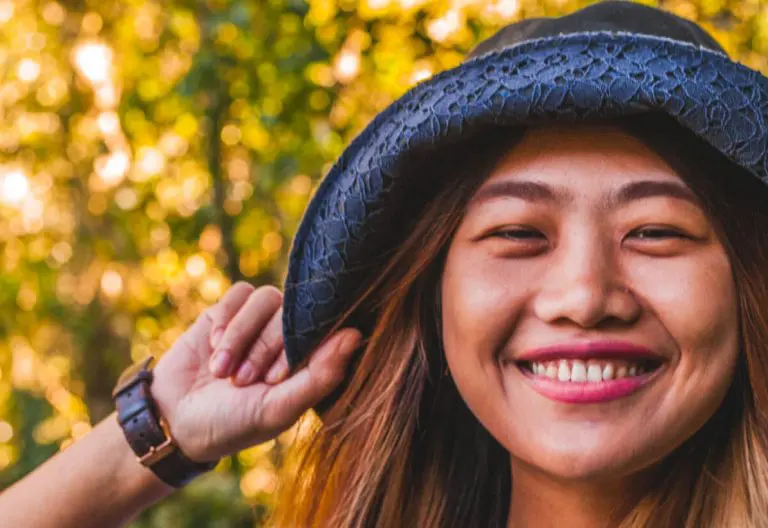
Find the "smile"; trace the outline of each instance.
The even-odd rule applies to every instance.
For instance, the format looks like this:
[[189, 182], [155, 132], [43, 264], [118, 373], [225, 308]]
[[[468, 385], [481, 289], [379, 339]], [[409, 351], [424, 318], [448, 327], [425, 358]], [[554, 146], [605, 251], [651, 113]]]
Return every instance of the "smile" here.
[[569, 403], [600, 403], [626, 397], [646, 386], [658, 377], [664, 369], [665, 363], [663, 359], [646, 348], [617, 342], [594, 342], [587, 343], [553, 346], [528, 352], [512, 362], [523, 375], [527, 383], [538, 393], [554, 401]]
[[571, 360], [562, 359], [557, 360], [538, 362], [521, 362], [520, 367], [532, 375], [538, 377], [544, 377], [562, 382], [583, 383], [596, 383], [630, 377], [635, 377], [654, 370], [661, 364], [657, 361], [651, 360], [593, 360], [585, 361], [577, 359]]

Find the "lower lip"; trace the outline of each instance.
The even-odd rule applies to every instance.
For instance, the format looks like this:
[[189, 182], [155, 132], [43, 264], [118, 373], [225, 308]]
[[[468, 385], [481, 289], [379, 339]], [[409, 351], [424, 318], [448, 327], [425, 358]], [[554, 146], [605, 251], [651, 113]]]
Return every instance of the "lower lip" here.
[[525, 378], [537, 392], [550, 399], [559, 402], [577, 404], [599, 403], [611, 401], [626, 397], [645, 387], [660, 374], [664, 367], [662, 365], [651, 373], [613, 380], [597, 382], [563, 382], [540, 376], [535, 376], [524, 371]]

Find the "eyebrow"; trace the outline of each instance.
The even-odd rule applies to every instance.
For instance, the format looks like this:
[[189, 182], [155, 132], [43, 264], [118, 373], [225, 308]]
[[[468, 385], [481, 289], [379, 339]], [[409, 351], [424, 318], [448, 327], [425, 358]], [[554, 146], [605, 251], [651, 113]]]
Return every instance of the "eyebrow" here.
[[[500, 198], [516, 198], [530, 202], [546, 202], [558, 205], [564, 205], [574, 200], [573, 194], [564, 188], [558, 188], [542, 182], [532, 181], [503, 180], [489, 183], [482, 187], [470, 201], [469, 206], [475, 206], [490, 200]], [[700, 202], [691, 190], [682, 184], [671, 181], [643, 180], [629, 183], [614, 192], [608, 194], [601, 200], [600, 207], [608, 209], [620, 206], [636, 200], [655, 197], [669, 197], [690, 202], [700, 208]]]

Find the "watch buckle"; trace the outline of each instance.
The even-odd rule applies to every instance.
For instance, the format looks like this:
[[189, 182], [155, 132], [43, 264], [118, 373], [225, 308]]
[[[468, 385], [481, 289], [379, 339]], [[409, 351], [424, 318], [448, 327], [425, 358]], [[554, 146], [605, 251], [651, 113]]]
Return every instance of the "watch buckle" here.
[[148, 467], [153, 465], [163, 459], [174, 451], [176, 447], [173, 441], [169, 428], [165, 419], [161, 417], [159, 420], [161, 426], [167, 438], [160, 444], [156, 446], [151, 446], [148, 452], [138, 458], [139, 462], [143, 465]]

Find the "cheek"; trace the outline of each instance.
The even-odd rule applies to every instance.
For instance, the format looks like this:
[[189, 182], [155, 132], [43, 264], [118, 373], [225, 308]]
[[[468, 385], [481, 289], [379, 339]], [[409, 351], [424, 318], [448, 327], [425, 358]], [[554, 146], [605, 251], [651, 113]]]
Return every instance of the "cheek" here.
[[635, 270], [633, 280], [647, 305], [679, 347], [681, 366], [702, 366], [706, 363], [718, 365], [732, 362], [737, 353], [739, 338], [737, 300], [730, 264], [724, 252], [717, 250], [703, 258], [690, 262], [684, 261]]
[[526, 274], [511, 270], [509, 266], [503, 267], [484, 257], [452, 259], [449, 251], [442, 283], [442, 305], [443, 336], [448, 360], [459, 366], [466, 362], [483, 363], [494, 362], [496, 354], [508, 339], [520, 315], [525, 294], [524, 281], [518, 278]]
[[470, 252], [462, 253], [462, 258], [452, 259], [449, 251], [441, 286], [443, 335], [444, 351], [451, 375], [464, 401], [473, 413], [496, 439], [505, 439], [513, 427], [505, 421], [510, 415], [508, 405], [509, 395], [505, 387], [498, 356], [510, 339], [522, 315], [526, 293], [526, 281], [521, 278], [528, 276], [523, 270], [510, 270], [510, 264], [502, 265], [481, 255], [473, 258]]
[[668, 385], [657, 405], [656, 416], [666, 416], [667, 429], [659, 428], [659, 441], [676, 439], [675, 443], [691, 436], [716, 412], [732, 382], [739, 355], [739, 324], [737, 296], [730, 265], [726, 255], [721, 250], [689, 266], [683, 261], [636, 274], [634, 279], [647, 307], [671, 340], [677, 354], [672, 364]]

